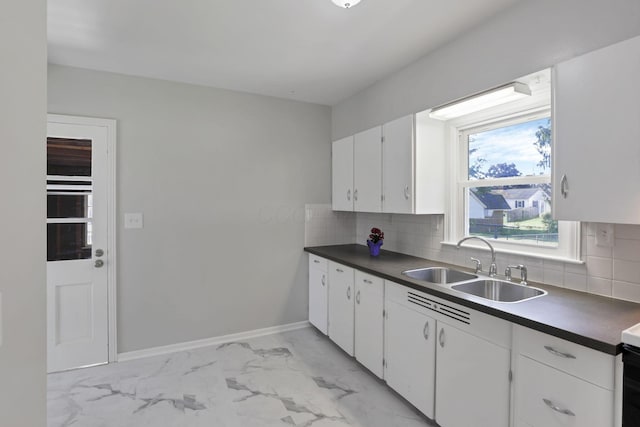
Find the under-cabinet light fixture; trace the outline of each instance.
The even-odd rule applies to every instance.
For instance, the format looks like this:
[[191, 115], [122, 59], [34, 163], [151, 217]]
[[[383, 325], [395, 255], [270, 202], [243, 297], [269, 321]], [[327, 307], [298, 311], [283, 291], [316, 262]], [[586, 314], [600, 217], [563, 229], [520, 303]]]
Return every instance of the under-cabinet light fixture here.
[[430, 117], [441, 120], [447, 120], [510, 102], [531, 95], [531, 91], [528, 85], [520, 82], [513, 82], [508, 84], [501, 86], [464, 98], [433, 108], [429, 114]]
[[334, 4], [343, 8], [347, 9], [358, 4], [361, 0], [332, 0]]

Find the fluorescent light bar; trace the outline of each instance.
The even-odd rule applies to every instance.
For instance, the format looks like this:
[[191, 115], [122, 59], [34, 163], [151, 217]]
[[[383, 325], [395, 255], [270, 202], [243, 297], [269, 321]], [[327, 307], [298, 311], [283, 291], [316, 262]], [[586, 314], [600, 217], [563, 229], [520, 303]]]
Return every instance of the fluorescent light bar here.
[[433, 108], [429, 115], [432, 119], [447, 120], [510, 102], [531, 95], [531, 91], [527, 84], [517, 82], [513, 82], [508, 84], [495, 88], [446, 104]]

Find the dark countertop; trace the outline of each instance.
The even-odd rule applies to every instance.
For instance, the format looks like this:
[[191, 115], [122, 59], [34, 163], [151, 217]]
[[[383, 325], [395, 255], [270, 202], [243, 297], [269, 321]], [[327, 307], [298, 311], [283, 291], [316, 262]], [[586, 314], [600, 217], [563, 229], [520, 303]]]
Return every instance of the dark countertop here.
[[621, 332], [626, 329], [640, 322], [640, 304], [536, 283], [530, 284], [547, 291], [549, 295], [517, 303], [503, 303], [491, 301], [449, 289], [443, 286], [412, 279], [401, 274], [404, 270], [434, 266], [447, 266], [460, 270], [471, 271], [464, 268], [390, 251], [382, 250], [379, 257], [370, 257], [367, 246], [354, 244], [329, 246], [307, 247], [305, 251], [322, 257], [430, 294], [491, 315], [613, 355], [617, 355], [622, 351]]

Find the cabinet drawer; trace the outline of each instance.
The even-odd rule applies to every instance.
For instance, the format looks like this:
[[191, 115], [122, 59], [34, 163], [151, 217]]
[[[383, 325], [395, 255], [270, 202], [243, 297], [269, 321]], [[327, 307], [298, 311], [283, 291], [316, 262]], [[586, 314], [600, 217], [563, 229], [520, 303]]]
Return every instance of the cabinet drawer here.
[[613, 425], [614, 419], [613, 415], [614, 395], [613, 391], [602, 388], [520, 355], [518, 359], [517, 373], [515, 378], [516, 384], [516, 419], [521, 421], [515, 424], [536, 427], [605, 427]]
[[310, 267], [314, 266], [313, 267], [325, 272], [327, 272], [328, 268], [328, 260], [312, 254], [309, 254], [309, 263]]
[[355, 285], [357, 289], [365, 289], [369, 292], [373, 292], [382, 295], [384, 292], [384, 279], [356, 270], [355, 273]]
[[517, 326], [516, 331], [519, 353], [558, 369], [610, 390], [614, 390], [615, 357], [562, 339], [521, 326]]

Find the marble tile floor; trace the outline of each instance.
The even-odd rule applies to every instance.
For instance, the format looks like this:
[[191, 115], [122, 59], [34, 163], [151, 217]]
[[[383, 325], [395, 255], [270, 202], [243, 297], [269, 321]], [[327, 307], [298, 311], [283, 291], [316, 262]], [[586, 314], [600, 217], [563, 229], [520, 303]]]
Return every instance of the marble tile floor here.
[[332, 427], [345, 426], [368, 427], [430, 427], [435, 426], [321, 334], [311, 327], [299, 330], [189, 351], [48, 375], [48, 427], [165, 427], [288, 427], [295, 426]]

